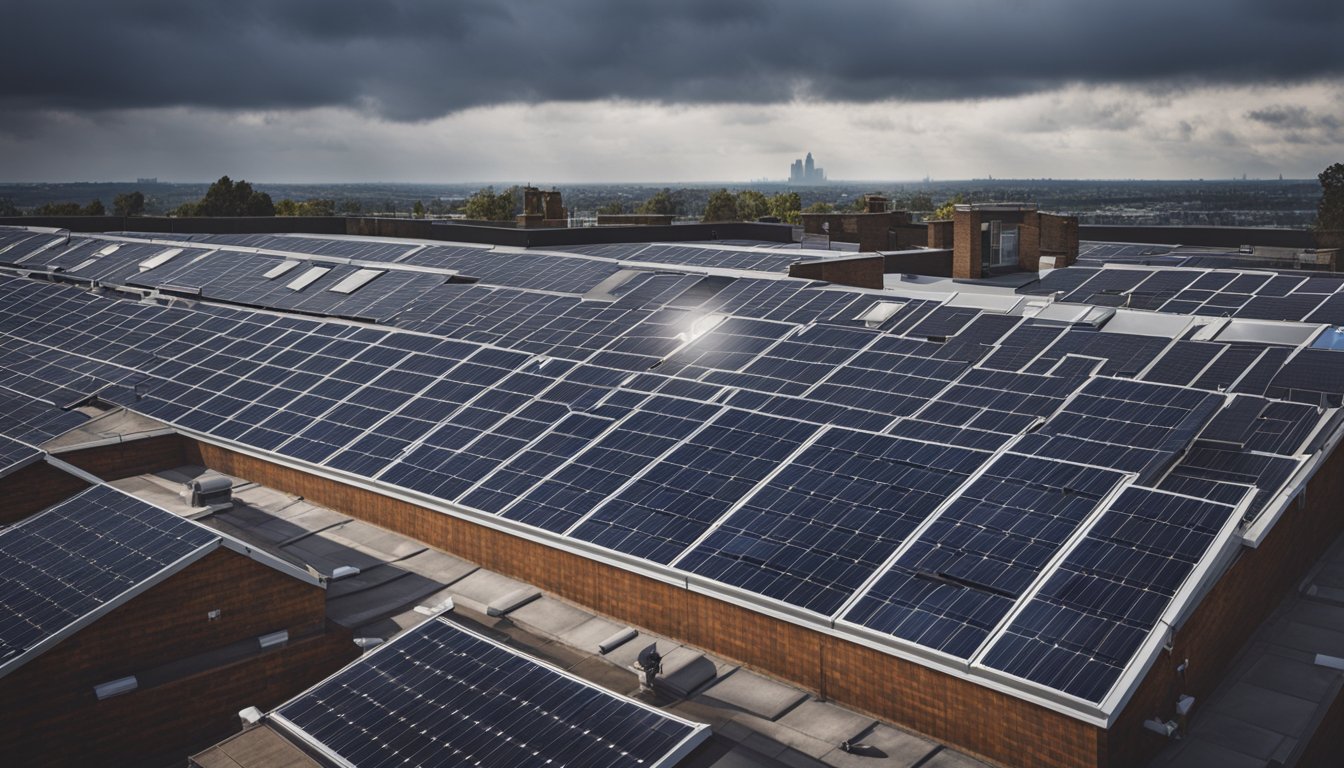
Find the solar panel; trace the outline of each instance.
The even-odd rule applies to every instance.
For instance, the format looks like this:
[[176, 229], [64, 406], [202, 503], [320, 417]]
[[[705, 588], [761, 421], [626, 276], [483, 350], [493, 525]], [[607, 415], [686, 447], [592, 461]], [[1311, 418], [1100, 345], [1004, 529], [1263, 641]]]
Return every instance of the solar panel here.
[[983, 656], [982, 664], [1092, 702], [1101, 702], [1120, 677], [1188, 577], [1218, 541], [1218, 535], [1235, 511], [1231, 506], [1140, 487], [1127, 488], [1101, 516]]
[[271, 718], [345, 763], [370, 768], [398, 766], [582, 766], [586, 768], [616, 768], [670, 764], [708, 737], [708, 728], [616, 695], [439, 618], [433, 618], [386, 643], [274, 711]]
[[1026, 435], [1015, 445], [1015, 449], [1033, 455], [1066, 460], [1075, 460], [1136, 473], [1140, 483], [1152, 482], [1173, 462], [1222, 406], [1223, 398], [1214, 394], [1127, 380], [1097, 378], [1090, 381], [1036, 432]]
[[1119, 472], [1040, 458], [1003, 453], [960, 493], [857, 600], [844, 617], [846, 621], [962, 659], [970, 658], [1068, 539], [1125, 477]]
[[572, 537], [664, 564], [672, 561], [759, 482], [769, 474], [818, 429], [815, 425], [728, 408], [659, 461], [650, 466], [620, 493], [612, 496], [568, 533]]
[[1284, 364], [1269, 384], [1267, 392], [1270, 396], [1289, 399], [1300, 402], [1319, 404], [1325, 399], [1330, 400], [1331, 405], [1340, 405], [1339, 393], [1344, 387], [1344, 353], [1338, 350], [1306, 348], [1301, 350]]
[[60, 631], [142, 583], [219, 540], [209, 530], [101, 484], [92, 487], [55, 506], [0, 531], [0, 606], [0, 669], [43, 644]]
[[988, 453], [834, 428], [826, 432], [749, 497], [701, 542], [673, 564], [677, 567], [828, 616], [836, 612], [850, 596], [927, 516], [989, 457]]
[[[1246, 514], [1246, 519], [1254, 519], [1262, 512], [1270, 500], [1297, 470], [1302, 461], [1296, 458], [1255, 453], [1246, 450], [1196, 443], [1182, 459], [1158, 485], [1161, 489], [1184, 493], [1199, 491], [1208, 498], [1215, 498], [1209, 494], [1217, 491], [1198, 481], [1210, 481], [1255, 486], [1256, 493]], [[1227, 497], [1220, 492], [1216, 500], [1227, 502]], [[1196, 481], [1192, 484], [1187, 479]]]

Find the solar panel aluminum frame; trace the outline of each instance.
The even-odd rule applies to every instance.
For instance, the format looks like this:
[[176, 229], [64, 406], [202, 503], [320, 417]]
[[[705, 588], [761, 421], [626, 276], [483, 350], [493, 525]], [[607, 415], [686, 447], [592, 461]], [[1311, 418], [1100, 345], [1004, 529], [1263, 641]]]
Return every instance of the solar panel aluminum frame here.
[[[1298, 495], [1306, 492], [1307, 485], [1344, 439], [1344, 421], [1335, 426], [1335, 430], [1327, 439], [1321, 450], [1308, 457], [1290, 457], [1298, 461], [1298, 466], [1284, 486], [1273, 495], [1242, 535], [1248, 547], [1257, 548], [1283, 515], [1291, 503]], [[1317, 431], [1330, 423], [1330, 419], [1323, 419], [1308, 439], [1307, 444], [1316, 437]]]
[[[650, 764], [650, 768], [674, 768], [711, 735], [710, 725], [693, 721], [627, 696], [623, 696], [570, 673], [538, 658], [525, 654], [449, 620], [441, 613], [426, 619], [426, 622], [438, 621], [476, 639], [487, 643], [578, 684], [690, 728], [691, 733], [655, 763]], [[284, 732], [293, 736], [334, 764], [346, 768], [359, 768], [356, 764], [350, 762], [281, 714], [280, 710], [289, 704], [300, 700], [324, 684], [329, 679], [363, 663], [372, 656], [395, 646], [397, 642], [395, 638], [366, 653], [266, 714], [265, 718], [280, 726]]]
[[[1254, 493], [1248, 490], [1218, 532], [1213, 542], [1174, 595], [1143, 643], [1131, 657], [1128, 665], [1099, 705], [1106, 718], [1104, 725], [1109, 730], [1175, 633], [1230, 566], [1244, 541], [1236, 532], [1242, 518], [1253, 499]], [[1058, 568], [1067, 553], [1072, 552], [1128, 485], [1122, 485], [1093, 516], [1036, 582], [1023, 596], [971, 659], [969, 666], [972, 671], [1015, 687], [1026, 686], [1043, 692], [1049, 698], [1067, 706], [1098, 707], [1094, 703], [984, 665], [981, 661], [1015, 619]]]

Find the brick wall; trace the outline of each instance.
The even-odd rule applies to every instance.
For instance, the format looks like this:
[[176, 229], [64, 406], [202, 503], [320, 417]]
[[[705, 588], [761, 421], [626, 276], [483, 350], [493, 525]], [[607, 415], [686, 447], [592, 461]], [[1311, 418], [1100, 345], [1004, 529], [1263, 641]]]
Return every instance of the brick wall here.
[[910, 214], [906, 212], [872, 213], [852, 213], [802, 214], [804, 232], [811, 234], [829, 234], [832, 241], [858, 243], [859, 250], [865, 252], [887, 250], [891, 247], [890, 229], [910, 223]]
[[1038, 215], [1039, 235], [1039, 246], [1040, 256], [1056, 256], [1056, 266], [1060, 267], [1075, 263], [1078, 257], [1079, 245], [1078, 217], [1042, 213]]
[[[348, 632], [325, 621], [325, 592], [232, 551], [218, 549], [96, 621], [0, 680], [0, 753], [16, 764], [73, 764], [77, 760], [96, 765], [141, 765], [153, 762], [145, 756], [168, 752], [176, 760], [226, 734], [236, 726], [236, 712], [247, 705], [272, 706], [318, 681], [357, 654]], [[96, 685], [286, 628], [296, 642], [271, 652], [165, 684], [99, 702], [92, 691]], [[220, 609], [220, 618], [211, 622], [206, 614]]]
[[1030, 215], [1023, 224], [1018, 225], [1018, 265], [1020, 269], [1027, 271], [1039, 271], [1039, 259], [1042, 254], [1040, 249], [1041, 235], [1038, 216]]
[[953, 277], [963, 279], [981, 277], [982, 254], [980, 231], [981, 217], [977, 211], [955, 211], [953, 222]]
[[39, 461], [0, 479], [0, 525], [12, 524], [80, 492], [89, 486], [82, 479], [54, 467], [44, 461]]
[[885, 259], [880, 254], [864, 258], [848, 258], [836, 260], [794, 263], [790, 265], [788, 276], [823, 281], [863, 288], [882, 288], [885, 269]]
[[946, 249], [952, 249], [954, 240], [954, 220], [940, 220], [927, 222], [927, 246], [931, 248]]
[[110, 481], [177, 467], [192, 463], [186, 451], [190, 441], [175, 434], [169, 434], [57, 454], [56, 457], [106, 481]]

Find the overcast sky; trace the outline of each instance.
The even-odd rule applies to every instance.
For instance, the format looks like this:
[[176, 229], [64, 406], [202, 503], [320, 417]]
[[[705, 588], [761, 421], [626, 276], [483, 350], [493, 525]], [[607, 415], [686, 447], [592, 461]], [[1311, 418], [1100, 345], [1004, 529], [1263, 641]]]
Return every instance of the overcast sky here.
[[473, 182], [739, 181], [785, 178], [791, 161], [809, 151], [834, 179], [1126, 178], [1310, 177], [1344, 157], [1344, 3], [1339, 0], [672, 0], [650, 3], [625, 0], [106, 0], [9, 3], [0, 35], [0, 180], [211, 180], [225, 174], [260, 182], [357, 181]]

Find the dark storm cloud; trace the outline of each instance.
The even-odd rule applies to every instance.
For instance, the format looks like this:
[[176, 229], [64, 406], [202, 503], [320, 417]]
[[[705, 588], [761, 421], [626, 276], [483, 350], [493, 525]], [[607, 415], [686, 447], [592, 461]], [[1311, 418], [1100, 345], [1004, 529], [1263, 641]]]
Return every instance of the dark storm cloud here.
[[1064, 0], [905, 0], [836, 0], [808, 3], [724, 0], [486, 2], [482, 0], [130, 0], [86, 2], [45, 1], [9, 4], [0, 29], [0, 108], [92, 110], [182, 105], [237, 109], [354, 106], [397, 120], [427, 119], [473, 106], [512, 102], [622, 98], [677, 103], [733, 102], [772, 103], [799, 97], [851, 101], [897, 98], [923, 100], [1008, 96], [1076, 83], [1121, 83], [1160, 88], [1194, 85], [1296, 82], [1344, 74], [1337, 43], [1344, 25], [1344, 4], [1334, 0], [1137, 0], [1105, 4]]

